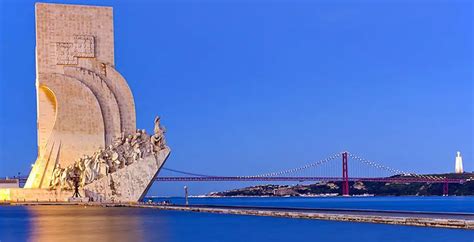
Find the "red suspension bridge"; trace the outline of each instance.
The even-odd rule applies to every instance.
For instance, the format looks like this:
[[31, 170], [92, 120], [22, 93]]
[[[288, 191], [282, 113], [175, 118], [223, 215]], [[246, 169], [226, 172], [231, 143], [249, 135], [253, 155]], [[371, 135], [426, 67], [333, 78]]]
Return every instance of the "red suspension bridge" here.
[[[184, 171], [163, 167], [160, 175], [167, 173], [179, 174], [179, 176], [159, 176], [155, 178], [155, 182], [236, 182], [249, 181], [253, 182], [262, 181], [285, 182], [293, 181], [298, 182], [342, 182], [341, 194], [345, 196], [349, 195], [349, 182], [370, 182], [393, 183], [443, 183], [443, 195], [448, 195], [450, 182], [460, 184], [466, 182], [466, 179], [449, 178], [441, 176], [421, 175], [414, 173], [410, 173], [391, 168], [378, 162], [371, 161], [351, 153], [345, 151], [330, 156], [324, 159], [295, 168], [261, 174], [246, 176], [221, 176], [201, 174]], [[20, 183], [25, 183], [27, 178], [18, 176], [13, 178], [18, 179]], [[349, 160], [354, 161], [350, 163]]]
[[[466, 179], [457, 179], [438, 176], [420, 175], [413, 173], [409, 173], [399, 170], [391, 168], [380, 163], [368, 160], [348, 152], [342, 152], [330, 156], [324, 159], [295, 168], [280, 171], [248, 176], [219, 176], [193, 173], [164, 167], [161, 169], [169, 172], [181, 174], [178, 176], [160, 176], [155, 178], [155, 181], [162, 182], [219, 182], [242, 181], [290, 181], [303, 182], [307, 181], [336, 182], [342, 182], [342, 189], [341, 193], [345, 196], [349, 195], [349, 182], [370, 182], [393, 183], [443, 183], [443, 195], [448, 195], [448, 184], [453, 183], [464, 183]], [[349, 170], [349, 158], [355, 162], [351, 163], [351, 170]]]

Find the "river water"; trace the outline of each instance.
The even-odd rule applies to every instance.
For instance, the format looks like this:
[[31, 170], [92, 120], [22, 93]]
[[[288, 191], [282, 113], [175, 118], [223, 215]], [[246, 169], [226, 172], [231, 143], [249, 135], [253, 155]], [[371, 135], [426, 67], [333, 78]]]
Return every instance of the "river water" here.
[[[249, 197], [241, 198], [237, 197], [217, 198], [189, 198], [190, 204], [223, 205], [259, 206], [280, 207], [296, 207], [319, 208], [338, 208], [359, 209], [421, 211], [450, 212], [465, 212], [474, 213], [474, 196], [464, 197], [417, 197], [414, 196], [410, 197], [314, 197], [310, 198], [306, 197]], [[160, 197], [152, 197], [151, 200], [156, 202], [168, 200], [175, 204], [185, 204], [185, 199], [181, 197], [164, 198]]]
[[[474, 231], [466, 230], [431, 228], [362, 223], [356, 223], [265, 217], [195, 213], [133, 208], [108, 208], [73, 206], [0, 206], [0, 242], [19, 241], [43, 241], [47, 242], [66, 241], [157, 241], [170, 242], [253, 241], [371, 241], [377, 242], [386, 241], [459, 241], [474, 242]], [[264, 206], [347, 208], [398, 210], [466, 212], [474, 212], [474, 197], [388, 197], [342, 198], [190, 198], [190, 204], [207, 204]], [[152, 198], [156, 201], [168, 199], [175, 203], [185, 203], [183, 198]]]

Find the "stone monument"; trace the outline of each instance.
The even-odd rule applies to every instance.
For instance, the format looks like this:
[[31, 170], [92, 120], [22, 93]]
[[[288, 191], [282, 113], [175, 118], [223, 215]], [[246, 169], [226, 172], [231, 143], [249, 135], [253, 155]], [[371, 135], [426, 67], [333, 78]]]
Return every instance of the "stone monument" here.
[[459, 173], [458, 174], [465, 172], [463, 170], [463, 162], [462, 157], [460, 151], [457, 151], [457, 152], [455, 160], [455, 173]]
[[[170, 153], [164, 137], [165, 130], [161, 126], [159, 117], [155, 121], [154, 134], [150, 136], [143, 130], [136, 130], [135, 104], [132, 93], [126, 81], [115, 68], [114, 54], [113, 12], [111, 7], [36, 3], [36, 68], [38, 155], [23, 190], [34, 189], [48, 190], [43, 194], [51, 194], [57, 191], [71, 191], [73, 187], [72, 177], [80, 176], [81, 188], [86, 195], [96, 200], [136, 201], [144, 196], [156, 175]], [[42, 200], [50, 199], [50, 195], [24, 195], [25, 200], [40, 196]], [[42, 194], [36, 190], [35, 194]]]

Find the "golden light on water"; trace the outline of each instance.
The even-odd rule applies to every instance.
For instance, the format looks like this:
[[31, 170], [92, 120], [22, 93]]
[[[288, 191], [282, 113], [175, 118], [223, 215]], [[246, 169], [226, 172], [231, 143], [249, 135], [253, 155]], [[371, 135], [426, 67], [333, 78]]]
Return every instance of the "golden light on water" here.
[[[31, 216], [30, 222], [31, 230], [29, 241], [50, 242], [77, 241], [142, 241], [148, 236], [144, 233], [147, 222], [150, 217], [143, 214], [151, 211], [139, 209], [129, 208], [109, 208], [82, 206], [32, 206], [27, 208]], [[167, 232], [161, 227], [153, 227], [154, 232], [160, 234], [161, 241], [167, 241]], [[154, 216], [152, 222], [156, 222], [161, 219]]]

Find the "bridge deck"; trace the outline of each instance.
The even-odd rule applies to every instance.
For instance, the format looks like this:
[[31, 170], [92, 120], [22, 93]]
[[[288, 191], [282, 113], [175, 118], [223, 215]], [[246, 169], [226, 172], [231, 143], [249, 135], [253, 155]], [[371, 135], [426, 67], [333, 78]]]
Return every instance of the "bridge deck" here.
[[[185, 182], [183, 181], [192, 182], [220, 182], [225, 181], [229, 182], [234, 181], [294, 181], [298, 182], [309, 181], [327, 181], [325, 182], [343, 181], [343, 177], [315, 177], [307, 176], [301, 177], [297, 176], [293, 177], [284, 177], [276, 176], [263, 177], [241, 176], [204, 176], [198, 177], [194, 176], [190, 176], [172, 177], [165, 176], [161, 177], [156, 177], [154, 181], [165, 182]], [[356, 181], [373, 182], [405, 183], [463, 183], [467, 181], [464, 179], [432, 178], [424, 177], [382, 177], [378, 178], [370, 177], [350, 177], [346, 180], [356, 182]]]

